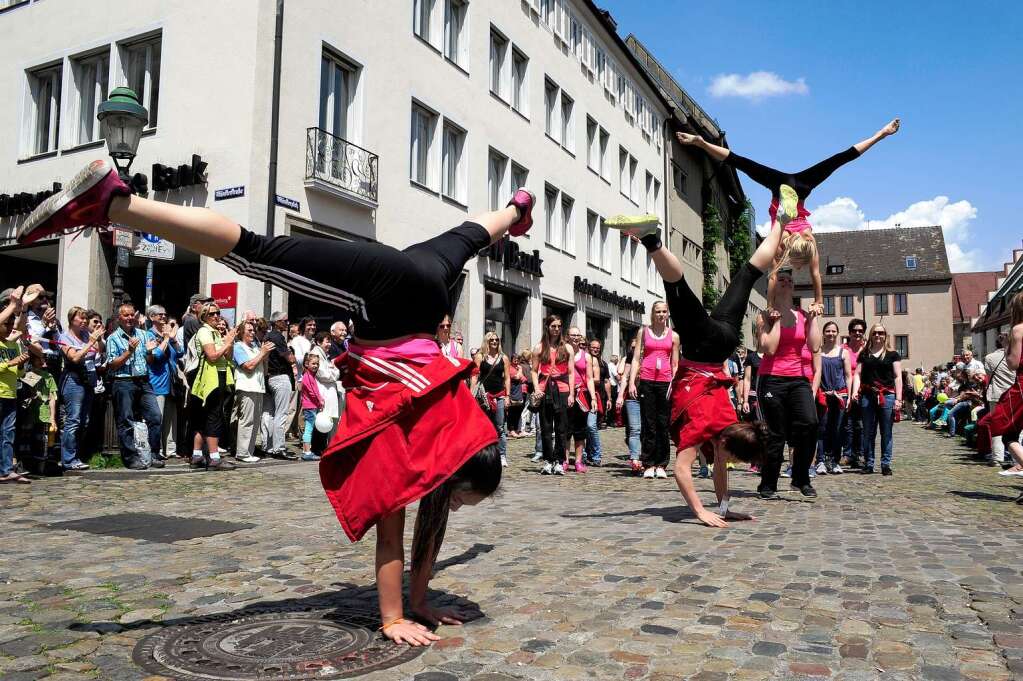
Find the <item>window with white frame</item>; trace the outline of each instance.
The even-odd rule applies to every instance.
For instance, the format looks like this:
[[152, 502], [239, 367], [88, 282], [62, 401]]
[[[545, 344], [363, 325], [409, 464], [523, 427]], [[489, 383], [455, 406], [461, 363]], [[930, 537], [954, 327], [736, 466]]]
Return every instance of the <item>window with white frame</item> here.
[[549, 27], [553, 29], [554, 28], [556, 19], [555, 14], [555, 0], [540, 0], [540, 16], [543, 22]]
[[595, 267], [599, 267], [601, 262], [600, 243], [600, 221], [598, 215], [592, 211], [587, 210], [587, 262]]
[[512, 192], [520, 188], [526, 188], [528, 181], [528, 169], [512, 161], [511, 168], [511, 190]]
[[490, 149], [488, 165], [488, 190], [490, 210], [499, 210], [503, 205], [503, 200], [507, 192], [505, 181], [508, 165], [508, 158], [494, 149]]
[[432, 151], [434, 147], [433, 140], [439, 118], [437, 114], [415, 103], [412, 106], [411, 127], [410, 178], [419, 184], [431, 188], [435, 188], [434, 174], [431, 170], [435, 163]]
[[444, 54], [447, 59], [466, 70], [468, 64], [466, 26], [466, 19], [468, 8], [468, 0], [445, 0], [444, 31]]
[[607, 155], [609, 144], [609, 134], [607, 130], [600, 128], [599, 133], [599, 143], [598, 147], [599, 159], [599, 175], [610, 183], [609, 170], [609, 165], [607, 159]]
[[600, 252], [601, 258], [600, 267], [610, 274], [612, 263], [610, 229], [606, 226], [604, 218], [600, 217], [599, 235], [601, 246]]
[[432, 19], [435, 0], [413, 0], [413, 26], [414, 34], [423, 40], [432, 44]]
[[23, 147], [25, 156], [32, 156], [57, 150], [59, 140], [62, 79], [62, 65], [55, 65], [28, 71], [27, 76], [29, 95], [28, 105], [26, 109], [25, 141]]
[[561, 200], [561, 209], [562, 247], [566, 252], [573, 253], [575, 249], [574, 214], [574, 200], [566, 195], [562, 191]]
[[586, 125], [586, 153], [587, 167], [592, 170], [599, 171], [598, 129], [599, 127], [593, 117], [587, 116]]
[[562, 245], [562, 233], [559, 220], [560, 216], [559, 197], [559, 191], [554, 187], [550, 185], [546, 185], [545, 190], [545, 240], [548, 245], [559, 249]]
[[528, 115], [528, 65], [529, 61], [525, 54], [516, 48], [513, 48], [512, 52], [511, 95], [513, 108], [524, 115]]
[[628, 235], [620, 232], [620, 267], [621, 279], [625, 281], [630, 281], [631, 273], [631, 267], [629, 239]]
[[557, 135], [560, 134], [560, 110], [558, 104], [559, 87], [554, 82], [549, 79], [545, 79], [545, 131], [547, 135], [559, 142]]
[[75, 146], [92, 142], [100, 139], [100, 127], [96, 117], [97, 106], [106, 98], [108, 91], [110, 50], [108, 46], [101, 52], [69, 59], [72, 73], [71, 83], [74, 89], [68, 113], [70, 145]]
[[630, 155], [629, 162], [629, 166], [630, 198], [634, 204], [639, 205], [638, 186], [637, 180], [638, 162], [636, 158]]
[[629, 154], [623, 147], [619, 147], [620, 185], [620, 193], [627, 198], [630, 196], [630, 189], [628, 172], [629, 168]]
[[645, 257], [646, 261], [647, 279], [647, 289], [653, 292], [657, 291], [658, 278], [655, 266], [650, 254], [648, 252]]
[[442, 170], [442, 194], [447, 197], [463, 205], [467, 204], [467, 193], [465, 175], [466, 165], [465, 158], [465, 151], [466, 131], [449, 121], [445, 121], [443, 131]]
[[358, 69], [351, 63], [325, 50], [321, 59], [321, 75], [319, 113], [319, 127], [334, 136], [351, 141], [357, 142], [360, 136], [355, 134], [354, 116], [355, 112], [354, 101]]
[[653, 195], [652, 206], [650, 212], [661, 218], [662, 224], [664, 220], [664, 216], [662, 211], [661, 190], [661, 182], [655, 178], [653, 181]]
[[570, 20], [570, 43], [571, 49], [576, 58], [581, 58], [583, 41], [583, 26], [575, 15], [571, 13]]
[[490, 91], [503, 100], [508, 101], [508, 95], [505, 75], [507, 58], [509, 47], [509, 41], [502, 35], [495, 30], [491, 28], [490, 41]]
[[684, 196], [686, 193], [686, 183], [687, 177], [685, 171], [678, 165], [673, 162], [672, 165], [672, 176], [674, 191], [680, 196]]
[[574, 100], [563, 91], [561, 91], [561, 102], [560, 106], [561, 112], [561, 142], [563, 147], [570, 152], [574, 153], [576, 147], [575, 143], [574, 118]]
[[653, 195], [653, 176], [649, 171], [645, 172], [644, 195], [644, 213], [652, 213], [655, 205]]
[[149, 115], [148, 128], [155, 128], [158, 122], [160, 77], [161, 71], [161, 33], [143, 39], [130, 41], [119, 44], [121, 67], [119, 84], [124, 85], [135, 91]]
[[637, 242], [630, 239], [629, 242], [630, 250], [631, 274], [630, 282], [637, 286], [640, 286], [640, 273], [639, 269], [640, 265], [640, 259], [638, 253], [638, 246]]

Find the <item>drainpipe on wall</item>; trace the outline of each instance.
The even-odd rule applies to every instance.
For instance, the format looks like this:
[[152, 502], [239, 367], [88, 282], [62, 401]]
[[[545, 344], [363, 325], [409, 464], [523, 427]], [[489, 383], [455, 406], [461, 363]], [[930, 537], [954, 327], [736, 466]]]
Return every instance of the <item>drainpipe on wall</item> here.
[[[276, 7], [272, 93], [269, 158], [269, 171], [266, 220], [267, 226], [267, 238], [273, 238], [275, 234], [276, 196], [278, 160], [278, 135], [280, 108], [280, 96], [282, 59], [284, 0], [276, 0]], [[271, 305], [272, 286], [268, 283], [264, 283], [264, 295], [263, 316], [268, 320], [272, 312]]]
[[674, 115], [674, 109], [672, 109], [669, 116], [665, 118], [662, 124], [662, 136], [664, 152], [663, 157], [664, 172], [663, 175], [664, 184], [662, 191], [664, 206], [665, 223], [664, 228], [666, 238], [664, 246], [671, 252], [671, 242], [672, 234], [670, 208], [670, 202], [669, 198], [671, 189], [668, 185], [673, 182], [673, 176], [670, 172], [671, 139], [668, 134], [670, 118]]

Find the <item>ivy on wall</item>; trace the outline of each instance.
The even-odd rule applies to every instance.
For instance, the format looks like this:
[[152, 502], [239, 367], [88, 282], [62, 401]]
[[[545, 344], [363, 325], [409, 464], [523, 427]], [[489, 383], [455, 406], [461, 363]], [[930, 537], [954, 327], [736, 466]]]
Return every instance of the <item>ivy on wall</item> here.
[[748, 261], [752, 253], [752, 241], [751, 237], [753, 217], [753, 208], [747, 199], [745, 208], [734, 224], [729, 236], [727, 246], [729, 257], [730, 272], [732, 276]]
[[720, 298], [720, 292], [716, 285], [718, 269], [716, 254], [717, 246], [722, 242], [722, 221], [719, 213], [713, 202], [705, 202], [703, 216], [703, 285], [702, 298], [704, 307], [708, 310], [712, 310]]

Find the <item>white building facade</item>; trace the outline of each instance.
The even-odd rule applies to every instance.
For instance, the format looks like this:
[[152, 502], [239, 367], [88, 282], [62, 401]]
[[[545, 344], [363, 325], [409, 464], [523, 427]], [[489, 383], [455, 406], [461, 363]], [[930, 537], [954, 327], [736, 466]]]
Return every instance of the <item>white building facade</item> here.
[[[134, 257], [118, 266], [108, 236], [67, 237], [24, 249], [11, 240], [33, 196], [72, 176], [84, 163], [107, 154], [95, 120], [95, 108], [116, 85], [137, 89], [152, 118], [131, 171], [147, 174], [152, 199], [211, 207], [259, 233], [267, 231], [269, 203], [274, 233], [379, 241], [402, 249], [492, 208], [502, 207], [516, 186], [529, 187], [538, 200], [529, 237], [500, 245], [468, 264], [455, 296], [455, 327], [464, 333], [466, 346], [477, 346], [487, 328], [499, 331], [507, 351], [522, 350], [539, 339], [544, 315], [556, 311], [616, 353], [663, 290], [643, 247], [602, 226], [609, 215], [649, 212], [665, 217], [665, 103], [601, 13], [588, 0], [348, 0], [343, 6], [324, 0], [285, 1], [279, 79], [275, 201], [270, 202], [276, 3], [270, 0], [206, 3], [139, 1], [128, 10], [111, 0], [14, 2], [0, 14], [1, 85], [14, 96], [0, 110], [0, 196], [0, 235], [0, 284], [40, 279], [56, 288], [61, 311], [83, 303], [109, 314], [114, 269], [124, 276], [126, 291], [138, 302], [143, 296], [145, 260]], [[192, 291], [237, 291], [220, 305], [242, 311], [288, 308], [293, 319], [308, 312], [325, 319], [342, 315], [320, 303], [239, 277], [225, 266], [178, 249], [174, 260], [156, 263], [152, 297], [178, 315]], [[191, 176], [194, 154], [205, 164], [206, 182]], [[184, 169], [175, 176], [159, 178], [153, 164]]]

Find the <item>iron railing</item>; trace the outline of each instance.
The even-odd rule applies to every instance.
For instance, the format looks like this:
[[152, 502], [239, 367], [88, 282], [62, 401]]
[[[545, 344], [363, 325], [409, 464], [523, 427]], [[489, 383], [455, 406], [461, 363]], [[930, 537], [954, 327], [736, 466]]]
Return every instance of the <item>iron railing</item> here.
[[335, 136], [320, 128], [307, 128], [306, 181], [315, 180], [321, 181], [340, 191], [376, 205], [378, 197], [378, 156], [367, 150], [344, 139]]

